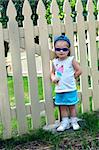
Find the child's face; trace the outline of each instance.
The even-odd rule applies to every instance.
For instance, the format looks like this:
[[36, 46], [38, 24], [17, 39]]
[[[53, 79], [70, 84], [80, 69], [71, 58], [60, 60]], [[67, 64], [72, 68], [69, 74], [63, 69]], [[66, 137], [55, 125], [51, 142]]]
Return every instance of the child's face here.
[[65, 41], [59, 40], [61, 41], [57, 41], [55, 44], [55, 52], [57, 56], [61, 59], [65, 59], [68, 55], [68, 54], [70, 51], [68, 43]]

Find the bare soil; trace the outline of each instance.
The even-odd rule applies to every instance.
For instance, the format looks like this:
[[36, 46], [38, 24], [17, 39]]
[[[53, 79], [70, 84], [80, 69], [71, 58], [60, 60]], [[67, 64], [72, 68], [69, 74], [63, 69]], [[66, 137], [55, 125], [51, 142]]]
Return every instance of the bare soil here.
[[18, 145], [12, 150], [52, 150], [53, 148], [53, 146], [44, 142], [40, 141], [31, 141], [33, 142], [28, 142], [23, 145], [21, 144], [22, 145]]

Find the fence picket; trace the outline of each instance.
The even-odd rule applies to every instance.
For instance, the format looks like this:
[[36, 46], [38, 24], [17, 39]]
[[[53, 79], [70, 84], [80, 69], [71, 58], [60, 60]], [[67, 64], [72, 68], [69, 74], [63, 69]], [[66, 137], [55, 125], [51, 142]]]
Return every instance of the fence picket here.
[[53, 106], [52, 92], [51, 90], [50, 75], [50, 56], [48, 46], [48, 30], [47, 23], [45, 17], [45, 10], [43, 2], [40, 0], [38, 5], [37, 10], [39, 17], [38, 21], [39, 31], [39, 40], [41, 48], [42, 65], [43, 73], [44, 90], [45, 104], [45, 108], [47, 116], [47, 123], [50, 124], [54, 122], [53, 109], [54, 111]]
[[91, 69], [92, 81], [93, 97], [93, 103], [94, 107], [93, 109], [95, 110], [99, 108], [99, 99], [98, 101], [99, 97], [99, 81], [98, 70], [97, 61], [98, 61], [97, 59], [98, 55], [97, 57], [97, 53], [96, 49], [97, 51], [96, 44], [96, 31], [95, 18], [93, 14], [94, 10], [93, 9], [93, 4], [92, 0], [88, 0], [88, 13], [89, 11], [88, 18], [88, 23], [89, 21], [88, 28], [89, 41], [88, 45], [90, 53], [90, 61], [91, 67], [90, 65]]
[[[65, 29], [66, 35], [70, 38], [71, 42], [71, 54], [75, 55], [74, 44], [74, 40], [73, 39], [74, 35], [73, 30], [73, 21], [71, 15], [70, 17], [71, 13], [71, 8], [69, 2], [66, 0], [64, 3], [64, 9], [65, 15], [64, 19]], [[68, 9], [67, 10], [67, 8], [68, 8]]]
[[[97, 9], [99, 10], [99, 1], [97, 3]], [[99, 22], [99, 11], [98, 12], [98, 18], [97, 16], [98, 19], [97, 19]]]
[[51, 6], [52, 20], [51, 20], [53, 28], [53, 36], [61, 35], [61, 29], [60, 20], [58, 15], [59, 11], [58, 5], [56, 1], [57, 0], [52, 0]]
[[21, 60], [20, 51], [19, 34], [18, 25], [16, 21], [15, 20], [16, 15], [16, 11], [11, 0], [10, 1], [8, 7], [7, 13], [9, 17], [9, 24], [8, 22], [9, 28], [8, 26], [9, 30], [9, 39], [10, 43], [11, 55], [13, 70], [14, 86], [14, 91], [16, 103], [17, 118], [19, 130], [19, 134], [23, 134], [27, 132], [27, 128], [26, 117], [24, 98], [24, 93], [23, 84], [22, 75]]
[[4, 41], [3, 32], [2, 25], [0, 22], [0, 113], [3, 126], [3, 137], [4, 139], [9, 138], [11, 138], [11, 121], [10, 110], [9, 99], [8, 95], [7, 80], [6, 69], [5, 56], [4, 45]]
[[25, 46], [27, 58], [28, 69], [29, 85], [31, 105], [32, 118], [33, 122], [33, 126], [34, 128], [38, 128], [40, 125], [40, 116], [39, 101], [38, 92], [37, 75], [36, 67], [35, 56], [35, 49], [34, 36], [34, 32], [33, 23], [30, 17], [31, 17], [31, 12], [32, 14], [29, 3], [27, 0], [25, 0], [23, 9], [24, 11], [24, 13], [23, 13], [25, 17], [24, 23], [25, 41]]
[[77, 26], [78, 42], [78, 47], [80, 55], [80, 63], [82, 70], [83, 73], [81, 77], [81, 81], [82, 95], [82, 102], [83, 106], [82, 108], [84, 112], [89, 111], [90, 109], [89, 101], [88, 88], [88, 75], [87, 71], [88, 73], [87, 67], [88, 69], [87, 60], [87, 52], [86, 47], [85, 34], [84, 19], [84, 17], [82, 15], [83, 10], [81, 1], [78, 0], [76, 6], [77, 4], [77, 14], [78, 12], [77, 17]]

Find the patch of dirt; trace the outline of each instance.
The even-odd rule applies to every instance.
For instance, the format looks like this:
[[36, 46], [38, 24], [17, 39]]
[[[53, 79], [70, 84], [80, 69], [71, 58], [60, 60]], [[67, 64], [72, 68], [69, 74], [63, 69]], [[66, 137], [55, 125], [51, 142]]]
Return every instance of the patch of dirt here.
[[64, 138], [64, 139], [59, 145], [59, 150], [71, 150], [69, 149], [76, 150], [89, 150], [87, 149], [92, 150], [99, 150], [99, 137], [97, 137], [93, 139], [93, 138], [89, 136], [90, 137], [86, 137], [88, 138], [84, 140], [86, 141], [83, 140], [82, 142], [81, 138], [77, 139], [79, 138], [73, 140], [67, 139], [69, 138]]
[[12, 149], [15, 150], [52, 150], [53, 148], [53, 146], [44, 142], [40, 141], [34, 141], [30, 142], [26, 142], [28, 143], [21, 145], [23, 144], [18, 145], [14, 148]]
[[[59, 146], [58, 144], [57, 150], [71, 150], [69, 149], [76, 150], [88, 150], [86, 149], [95, 150], [99, 150], [99, 137], [94, 138], [94, 139], [90, 136], [84, 141], [82, 141], [80, 137], [78, 140], [78, 138], [73, 140], [69, 138], [68, 137], [63, 139], [62, 142], [60, 142]], [[34, 141], [30, 142], [26, 142], [28, 143], [21, 145], [23, 144], [18, 145], [14, 148], [12, 149], [15, 150], [55, 150], [56, 148], [53, 146], [44, 142], [40, 141]]]

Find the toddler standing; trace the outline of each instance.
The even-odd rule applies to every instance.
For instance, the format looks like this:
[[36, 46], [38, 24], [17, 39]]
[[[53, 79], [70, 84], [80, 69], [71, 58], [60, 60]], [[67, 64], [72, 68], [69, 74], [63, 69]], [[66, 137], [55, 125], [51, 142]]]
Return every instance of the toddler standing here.
[[[57, 37], [56, 37], [54, 41], [54, 46], [56, 57], [52, 62], [51, 75], [51, 79], [54, 84], [55, 82], [55, 90], [56, 94], [55, 99], [55, 105], [59, 106], [60, 107], [60, 111], [62, 119], [62, 120], [59, 127], [58, 126], [57, 131], [65, 131], [63, 130], [68, 129], [72, 126], [74, 130], [78, 130], [80, 127], [77, 121], [77, 117], [75, 105], [79, 102], [77, 92], [75, 79], [80, 76], [82, 72], [80, 67], [78, 63], [75, 59], [74, 56], [71, 56], [71, 52], [70, 47], [71, 49], [71, 43], [68, 37], [64, 35], [62, 35]], [[69, 110], [70, 118], [69, 120], [68, 110]]]

